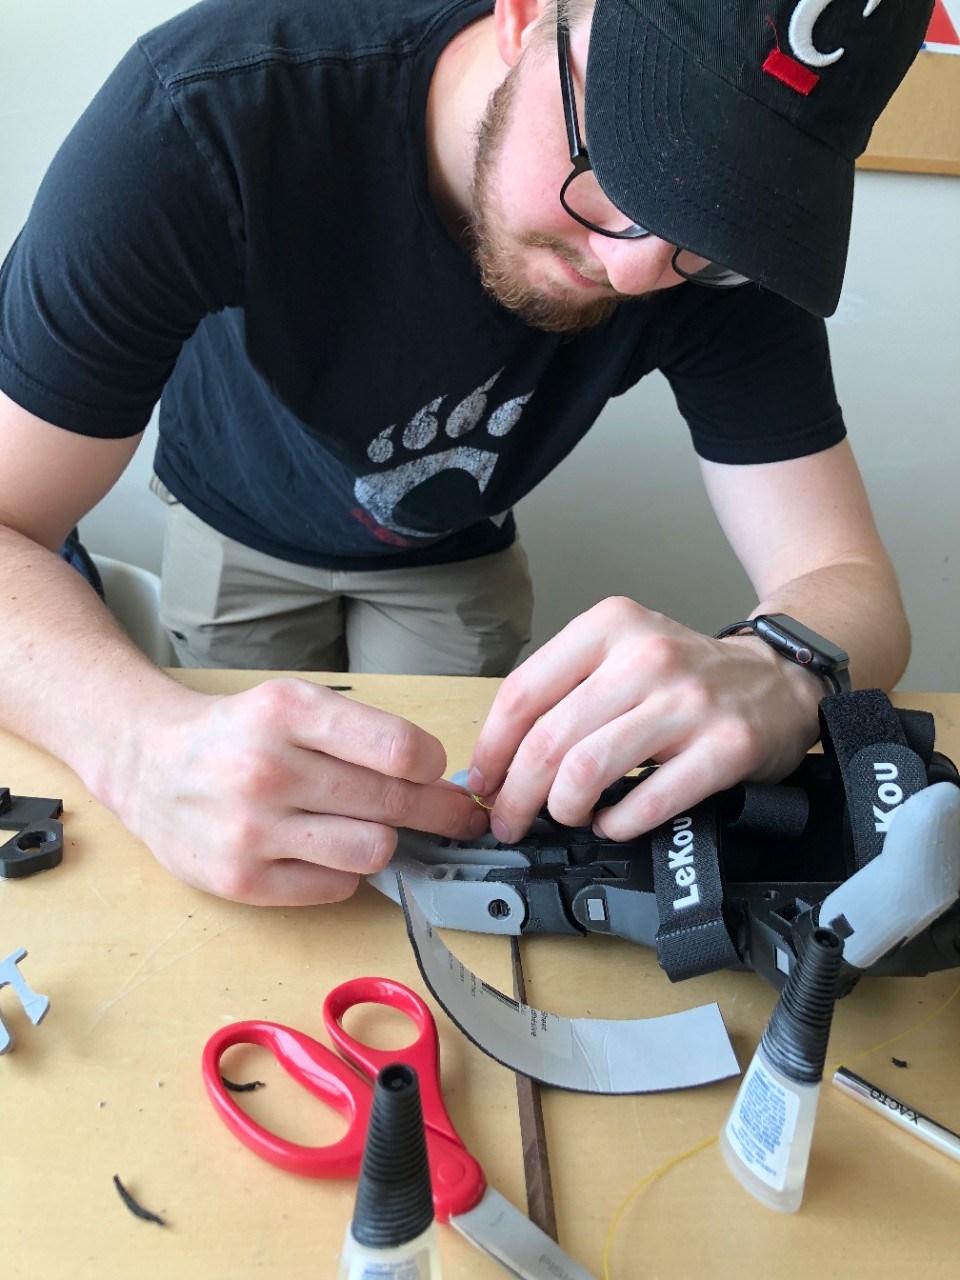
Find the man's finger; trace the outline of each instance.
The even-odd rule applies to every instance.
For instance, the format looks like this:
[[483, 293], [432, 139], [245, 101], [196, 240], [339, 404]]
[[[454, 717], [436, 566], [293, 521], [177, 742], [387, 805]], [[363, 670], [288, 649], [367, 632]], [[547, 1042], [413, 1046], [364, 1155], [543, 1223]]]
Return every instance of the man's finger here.
[[360, 876], [383, 870], [396, 849], [398, 835], [396, 828], [376, 822], [307, 813], [295, 813], [276, 824], [271, 830], [260, 853], [263, 858], [274, 863], [292, 859]]
[[492, 827], [499, 840], [516, 840], [527, 830], [549, 797], [550, 812], [557, 820], [572, 825], [582, 825], [603, 788], [647, 758], [667, 738], [668, 708], [657, 708], [658, 701], [642, 681], [614, 675], [605, 664], [534, 724], [518, 747], [493, 806]]
[[445, 781], [423, 783], [411, 782], [404, 778], [388, 777], [369, 769], [311, 751], [297, 751], [292, 758], [292, 771], [280, 797], [274, 792], [272, 799], [281, 801], [289, 811], [300, 811], [380, 824], [391, 828], [408, 827], [453, 839], [471, 839], [484, 833], [488, 826], [486, 813], [476, 803], [470, 793]]
[[624, 841], [646, 833], [705, 799], [736, 784], [742, 772], [728, 764], [708, 741], [701, 741], [661, 765], [647, 778], [632, 790], [615, 806], [596, 812], [593, 828], [611, 840]]
[[418, 782], [434, 782], [443, 776], [446, 768], [446, 752], [436, 737], [401, 717], [351, 700], [311, 682], [296, 678], [283, 678], [269, 681], [239, 697], [251, 697], [255, 713], [275, 719], [286, 726], [290, 739], [298, 745], [371, 770], [382, 775]]
[[490, 795], [500, 787], [521, 744], [537, 721], [586, 680], [602, 661], [603, 651], [596, 635], [577, 625], [582, 619], [576, 619], [506, 678], [496, 696], [475, 745], [468, 774], [471, 788], [479, 794]]
[[245, 897], [234, 899], [256, 906], [309, 906], [343, 901], [354, 893], [361, 877], [344, 871], [323, 867], [293, 857], [267, 863]]

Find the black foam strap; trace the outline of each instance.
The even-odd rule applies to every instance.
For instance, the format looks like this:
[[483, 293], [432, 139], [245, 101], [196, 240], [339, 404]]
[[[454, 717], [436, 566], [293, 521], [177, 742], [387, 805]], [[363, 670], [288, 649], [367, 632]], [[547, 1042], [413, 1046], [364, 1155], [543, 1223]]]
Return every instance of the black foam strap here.
[[929, 767], [935, 744], [935, 723], [932, 713], [917, 710], [897, 709], [897, 715], [909, 746], [921, 757], [925, 765]]
[[716, 800], [708, 800], [669, 821], [651, 833], [652, 860], [659, 921], [656, 942], [659, 963], [672, 982], [739, 964], [740, 959], [728, 932], [723, 915], [724, 890], [721, 875], [717, 830], [718, 808]]
[[[853, 846], [855, 869], [863, 867], [881, 852], [890, 821], [902, 802], [928, 785], [926, 767], [920, 755], [910, 746], [901, 720], [885, 693], [872, 689], [829, 695], [820, 702], [820, 717], [824, 751], [835, 758], [843, 777]], [[921, 719], [915, 719], [911, 727], [911, 738], [921, 747], [925, 736]]]
[[725, 829], [731, 832], [754, 832], [769, 836], [771, 840], [797, 839], [805, 829], [809, 815], [809, 797], [801, 787], [756, 783], [744, 783], [738, 788], [740, 804], [739, 810], [724, 823]]

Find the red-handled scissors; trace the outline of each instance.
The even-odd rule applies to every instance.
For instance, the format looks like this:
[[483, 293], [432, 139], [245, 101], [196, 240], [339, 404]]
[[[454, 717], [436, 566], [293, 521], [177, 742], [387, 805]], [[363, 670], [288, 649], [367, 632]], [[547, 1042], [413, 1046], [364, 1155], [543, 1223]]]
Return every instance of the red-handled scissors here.
[[[345, 982], [330, 992], [323, 1005], [323, 1022], [340, 1055], [305, 1034], [279, 1024], [257, 1020], [233, 1023], [212, 1034], [203, 1052], [203, 1079], [213, 1104], [231, 1132], [260, 1157], [289, 1172], [315, 1178], [339, 1178], [359, 1175], [372, 1102], [374, 1080], [382, 1068], [400, 1059], [416, 1070], [419, 1078], [436, 1218], [449, 1224], [515, 1276], [530, 1280], [593, 1280], [588, 1273], [524, 1215], [487, 1184], [482, 1169], [467, 1150], [448, 1115], [441, 1093], [439, 1071], [439, 1042], [435, 1020], [426, 1005], [410, 988], [387, 978], [361, 978]], [[265, 1047], [297, 1083], [332, 1107], [348, 1121], [348, 1131], [340, 1141], [321, 1147], [304, 1146], [281, 1138], [250, 1118], [223, 1083], [219, 1063], [226, 1050], [241, 1043]], [[382, 1051], [357, 1040], [344, 1030], [342, 1021], [349, 1008], [366, 1003], [385, 1005], [410, 1017], [418, 1031], [415, 1041], [401, 1050]]]

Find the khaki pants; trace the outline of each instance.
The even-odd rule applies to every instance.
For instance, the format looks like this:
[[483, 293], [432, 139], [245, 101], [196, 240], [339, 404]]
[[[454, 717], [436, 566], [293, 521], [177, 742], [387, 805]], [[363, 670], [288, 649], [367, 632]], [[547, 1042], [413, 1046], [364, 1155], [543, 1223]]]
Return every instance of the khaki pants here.
[[500, 676], [510, 671], [530, 637], [533, 597], [525, 553], [517, 543], [504, 552], [457, 563], [418, 568], [345, 572], [297, 565], [251, 549], [216, 532], [191, 513], [154, 477], [150, 486], [167, 504], [160, 619], [169, 634], [182, 667]]

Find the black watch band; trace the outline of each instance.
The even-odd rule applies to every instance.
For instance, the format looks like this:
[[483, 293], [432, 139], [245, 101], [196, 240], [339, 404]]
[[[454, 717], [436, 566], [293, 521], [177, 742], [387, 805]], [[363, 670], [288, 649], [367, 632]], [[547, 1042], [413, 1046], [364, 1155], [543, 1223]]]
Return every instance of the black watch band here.
[[762, 615], [726, 626], [716, 633], [714, 638], [721, 639], [742, 632], [751, 632], [768, 644], [784, 658], [813, 672], [822, 678], [834, 692], [846, 692], [852, 689], [848, 671], [849, 657], [841, 648], [787, 615]]

